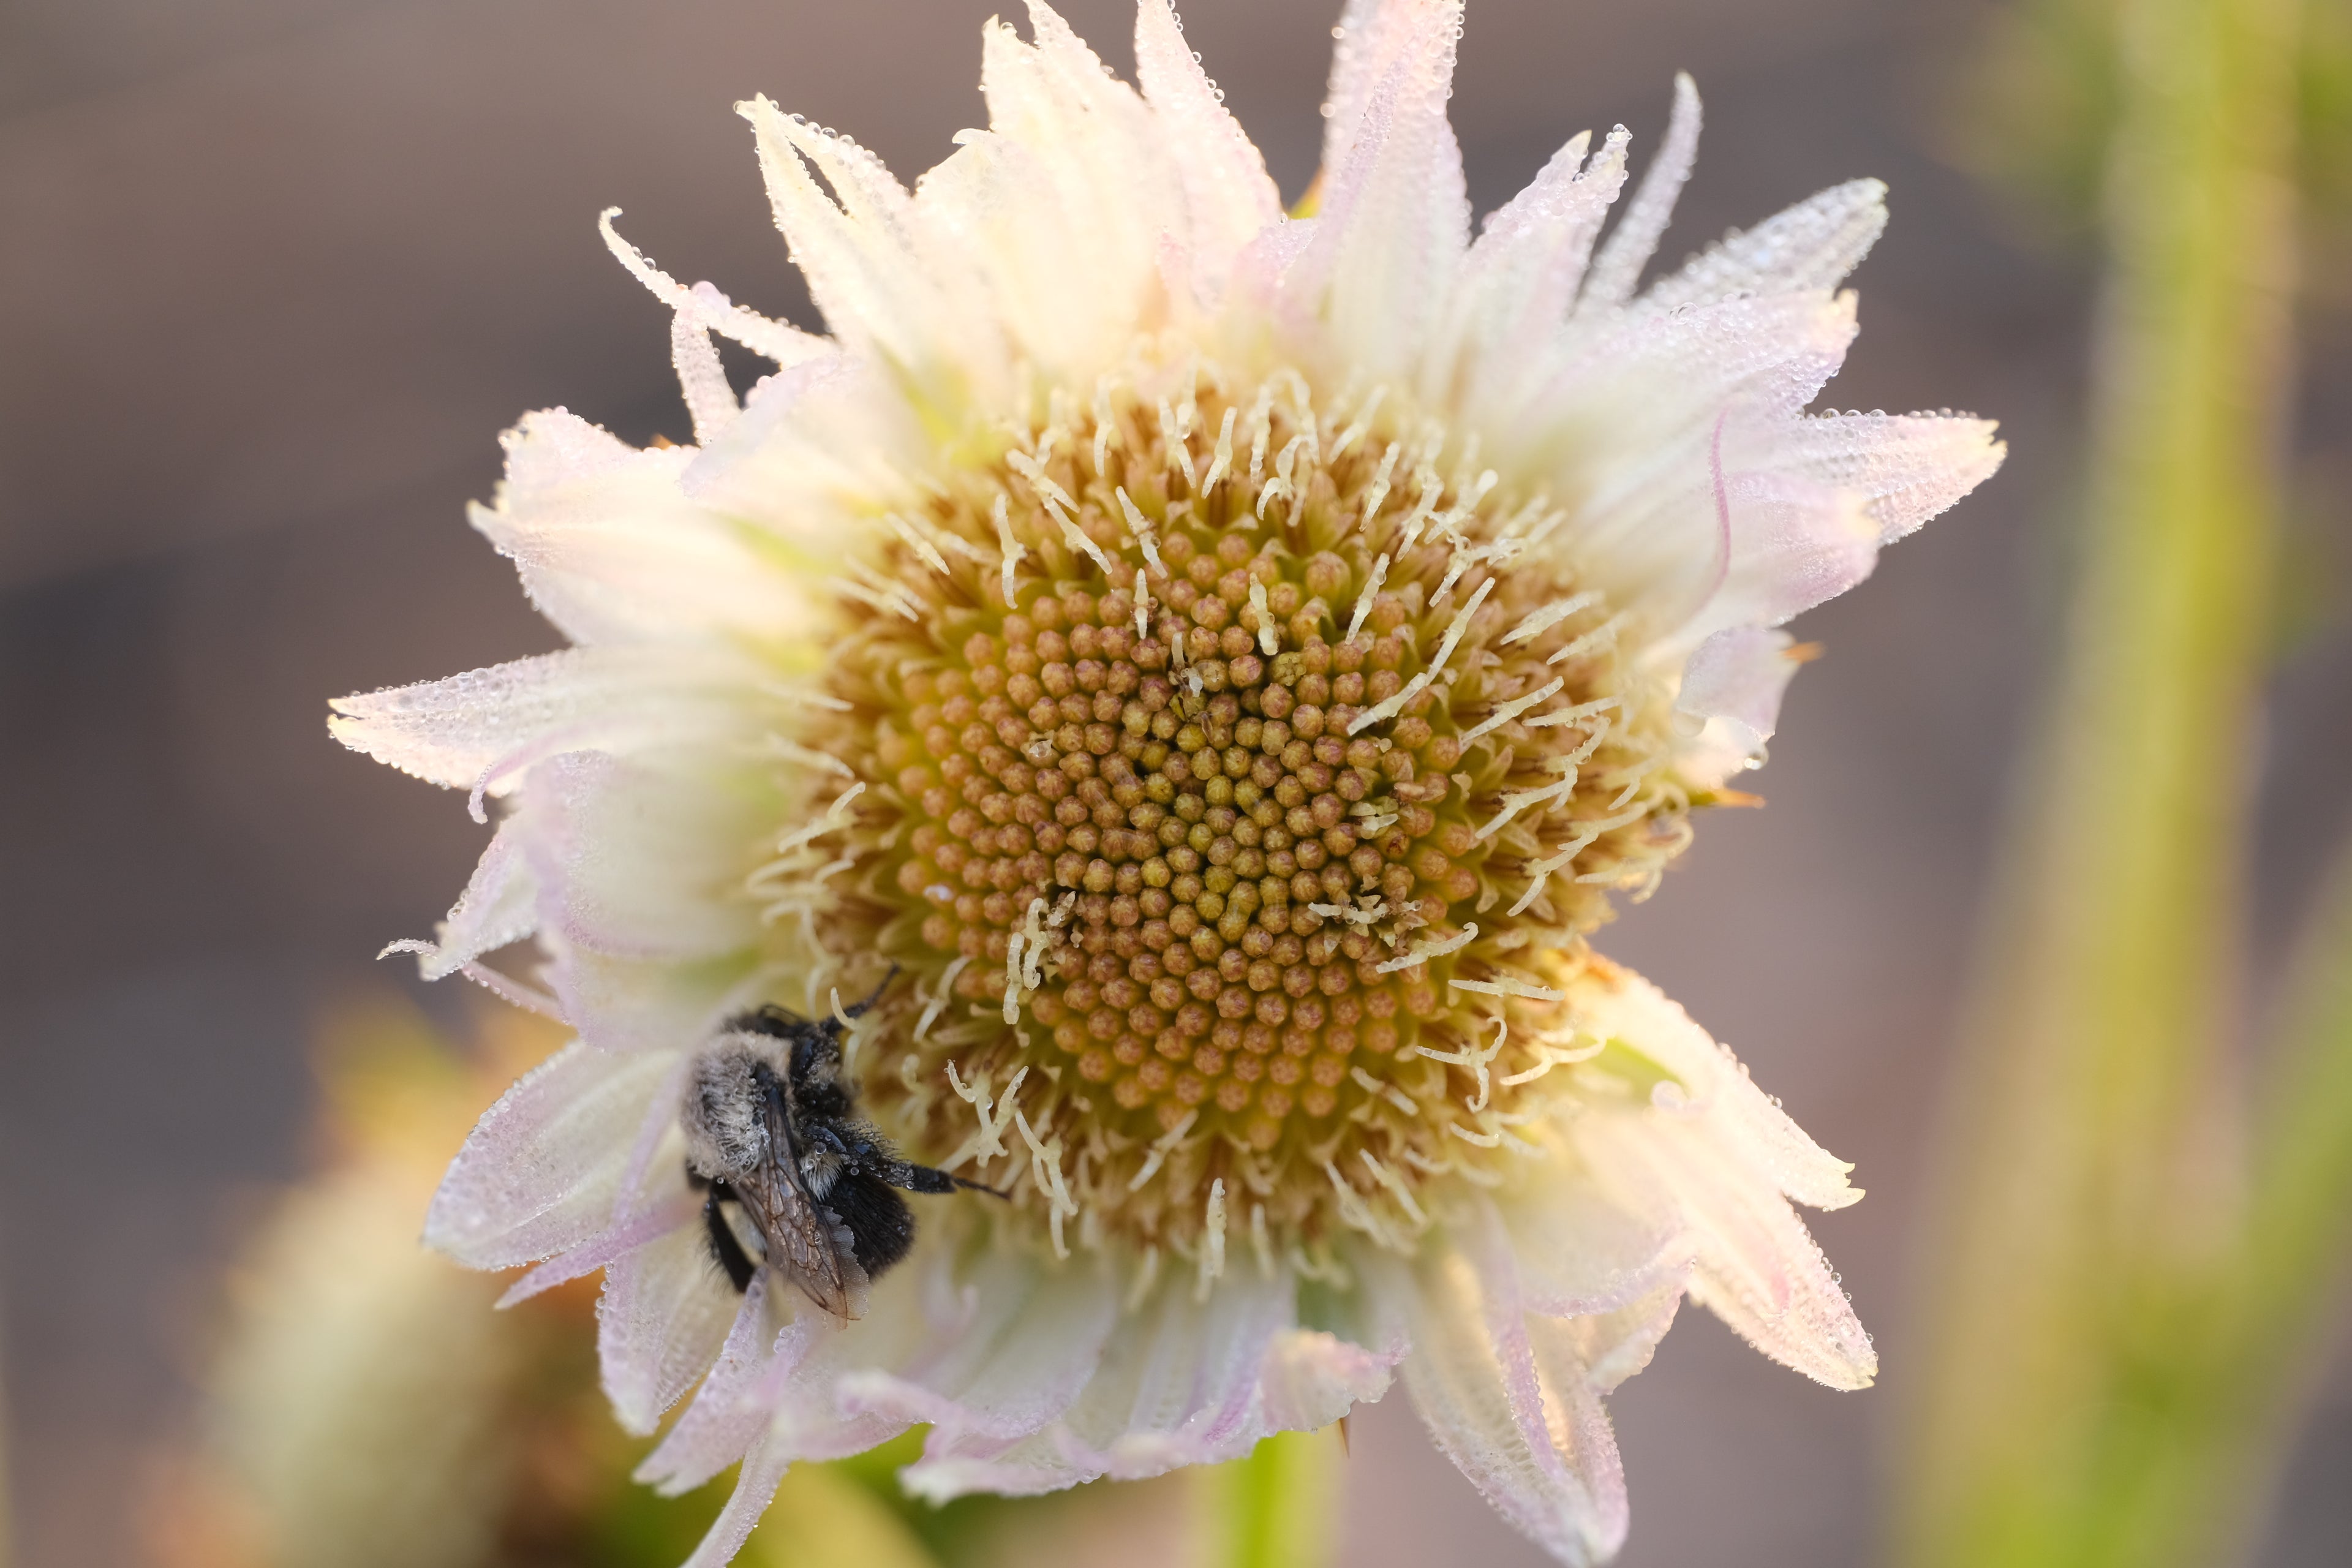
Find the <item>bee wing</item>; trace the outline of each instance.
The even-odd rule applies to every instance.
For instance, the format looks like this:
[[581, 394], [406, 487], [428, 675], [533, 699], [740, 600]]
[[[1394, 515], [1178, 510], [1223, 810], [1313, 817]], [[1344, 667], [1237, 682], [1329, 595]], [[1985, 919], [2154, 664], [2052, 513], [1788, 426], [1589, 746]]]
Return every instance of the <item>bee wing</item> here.
[[853, 1315], [850, 1288], [834, 1237], [835, 1220], [808, 1195], [798, 1171], [796, 1152], [779, 1106], [768, 1107], [768, 1153], [751, 1176], [735, 1184], [737, 1191], [767, 1247], [767, 1262], [793, 1281], [813, 1302], [835, 1317], [845, 1321]]
[[751, 1176], [735, 1182], [735, 1190], [766, 1246], [766, 1262], [795, 1284], [814, 1303], [836, 1318], [846, 1320], [851, 1316], [848, 1289], [833, 1237], [834, 1221], [805, 1194], [794, 1172], [780, 1160], [765, 1160]]

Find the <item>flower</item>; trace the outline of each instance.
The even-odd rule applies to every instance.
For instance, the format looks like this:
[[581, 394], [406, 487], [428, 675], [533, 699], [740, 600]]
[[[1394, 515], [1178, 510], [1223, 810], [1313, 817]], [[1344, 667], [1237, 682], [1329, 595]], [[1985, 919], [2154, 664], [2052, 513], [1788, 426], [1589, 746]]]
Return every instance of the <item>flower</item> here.
[[[1270, 1432], [1326, 1425], [1399, 1376], [1439, 1443], [1512, 1522], [1570, 1563], [1606, 1558], [1626, 1532], [1625, 1489], [1601, 1397], [1641, 1365], [1690, 1294], [1775, 1358], [1839, 1388], [1869, 1382], [1874, 1352], [1790, 1201], [1834, 1208], [1860, 1194], [1727, 1054], [1660, 993], [1586, 945], [1618, 889], [1643, 895], [1768, 737], [1798, 654], [1780, 624], [1866, 576], [1879, 548], [1962, 496], [1999, 463], [1989, 426], [1964, 417], [1804, 415], [1855, 331], [1853, 296], [1834, 291], [1884, 224], [1877, 184], [1840, 185], [1637, 289], [1696, 148], [1697, 101], [1683, 80], [1666, 142], [1605, 240], [1595, 241], [1626, 177], [1626, 132], [1574, 140], [1472, 239], [1458, 151], [1444, 115], [1462, 13], [1457, 0], [1354, 0], [1341, 22], [1318, 210], [1292, 217], [1160, 0], [1139, 6], [1136, 92], [1036, 0], [1030, 43], [991, 23], [982, 74], [991, 122], [908, 193], [862, 148], [759, 100], [746, 106], [777, 220], [834, 335], [810, 337], [663, 274], [604, 225], [615, 255], [666, 302], [696, 444], [636, 450], [561, 409], [530, 416], [509, 437], [506, 484], [476, 519], [573, 649], [336, 705], [344, 742], [503, 811], [478, 872], [422, 961], [535, 999], [483, 957], [530, 936], [544, 952], [544, 998], [581, 1036], [488, 1113], [435, 1200], [428, 1239], [478, 1268], [537, 1264], [514, 1294], [604, 1268], [604, 1379], [622, 1421], [643, 1431], [694, 1389], [644, 1476], [679, 1490], [743, 1461], [736, 1495], [695, 1563], [723, 1563], [793, 1459], [845, 1454], [928, 1423], [915, 1491], [1025, 1493], [1238, 1457]], [[739, 1300], [713, 1258], [678, 1122], [685, 1076], [727, 1023], [764, 1004], [835, 1020], [864, 1110], [908, 1154], [1008, 1193], [919, 1198], [915, 1250], [839, 1319], [761, 1272]], [[777, 364], [739, 405], [713, 333]]]

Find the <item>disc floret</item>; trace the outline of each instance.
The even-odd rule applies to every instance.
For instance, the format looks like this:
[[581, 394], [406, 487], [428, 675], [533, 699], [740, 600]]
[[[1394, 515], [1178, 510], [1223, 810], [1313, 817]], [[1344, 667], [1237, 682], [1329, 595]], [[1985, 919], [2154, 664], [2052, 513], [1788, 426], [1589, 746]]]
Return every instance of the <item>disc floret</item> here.
[[1017, 1188], [1049, 1216], [1055, 1245], [1111, 1236], [1198, 1255], [1230, 1224], [1306, 1256], [1339, 1225], [1402, 1242], [1427, 1224], [1426, 1183], [1451, 1171], [1490, 1183], [1570, 1078], [1552, 1070], [1592, 1053], [1555, 1005], [1613, 888], [1646, 887], [1686, 840], [1690, 794], [1673, 774], [1670, 693], [1620, 656], [1624, 616], [1577, 574], [1546, 497], [1515, 495], [1446, 432], [1380, 387], [1320, 406], [1295, 371], [1241, 384], [1196, 363], [1188, 371], [1107, 381], [1084, 405], [1058, 397], [992, 462], [938, 477], [920, 515], [895, 515], [864, 575], [894, 590], [852, 597], [830, 681], [842, 713], [824, 745], [864, 779], [835, 953], [901, 963], [917, 978], [890, 1006], [903, 1059], [873, 1074], [875, 1100], [946, 1165], [1010, 1159]]

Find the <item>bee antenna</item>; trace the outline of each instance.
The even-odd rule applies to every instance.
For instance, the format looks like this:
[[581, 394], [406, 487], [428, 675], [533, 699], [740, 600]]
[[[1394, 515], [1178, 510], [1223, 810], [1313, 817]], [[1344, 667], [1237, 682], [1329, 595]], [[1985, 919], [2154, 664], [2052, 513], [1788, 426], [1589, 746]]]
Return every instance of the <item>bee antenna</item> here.
[[887, 989], [899, 972], [899, 966], [894, 962], [882, 980], [868, 996], [856, 1004], [844, 1009], [845, 1016], [854, 1018], [861, 1016], [872, 1007]]

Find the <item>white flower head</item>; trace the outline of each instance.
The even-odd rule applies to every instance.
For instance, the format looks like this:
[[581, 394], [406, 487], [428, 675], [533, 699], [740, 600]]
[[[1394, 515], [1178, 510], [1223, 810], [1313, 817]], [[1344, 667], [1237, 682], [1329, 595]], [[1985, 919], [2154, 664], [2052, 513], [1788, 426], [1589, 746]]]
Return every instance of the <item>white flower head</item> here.
[[[738, 1492], [695, 1563], [726, 1560], [792, 1460], [848, 1454], [927, 1423], [914, 1490], [1026, 1493], [1238, 1457], [1270, 1432], [1326, 1425], [1399, 1376], [1438, 1441], [1507, 1518], [1566, 1563], [1605, 1559], [1626, 1531], [1625, 1490], [1601, 1396], [1641, 1365], [1688, 1293], [1776, 1359], [1839, 1388], [1871, 1380], [1872, 1347], [1790, 1204], [1848, 1204], [1847, 1167], [1815, 1146], [1675, 1005], [1585, 945], [1615, 889], [1646, 893], [1731, 775], [1760, 754], [1794, 664], [1782, 622], [1864, 577], [1879, 548], [1962, 496], [1999, 463], [1989, 426], [1964, 417], [1805, 415], [1855, 330], [1844, 278], [1883, 225], [1877, 184], [1840, 185], [1637, 289], [1696, 147], [1697, 102], [1683, 81], [1664, 150], [1621, 207], [1628, 137], [1576, 138], [1473, 238], [1457, 147], [1444, 115], [1462, 12], [1456, 0], [1354, 0], [1343, 16], [1317, 211], [1292, 217], [1160, 0], [1139, 6], [1138, 90], [1034, 0], [1031, 41], [990, 23], [982, 79], [991, 121], [908, 192], [856, 144], [759, 101], [745, 105], [777, 219], [834, 336], [809, 337], [661, 273], [605, 226], [616, 254], [667, 302], [696, 444], [636, 450], [560, 409], [518, 426], [498, 503], [475, 514], [572, 650], [337, 705], [345, 742], [500, 809], [496, 837], [423, 963], [535, 995], [480, 964], [491, 949], [535, 937], [551, 1007], [581, 1036], [488, 1112], [436, 1200], [429, 1239], [478, 1267], [538, 1266], [517, 1291], [604, 1269], [604, 1376], [622, 1421], [643, 1431], [692, 1390], [645, 1477], [678, 1490], [743, 1461]], [[913, 1250], [893, 1268], [834, 1213], [856, 1300], [814, 1292], [691, 1163], [680, 1110], [719, 1040], [763, 1005], [831, 1022], [854, 1110], [908, 1158], [1009, 1194], [912, 1195]], [[739, 404], [711, 335], [777, 364]]]

